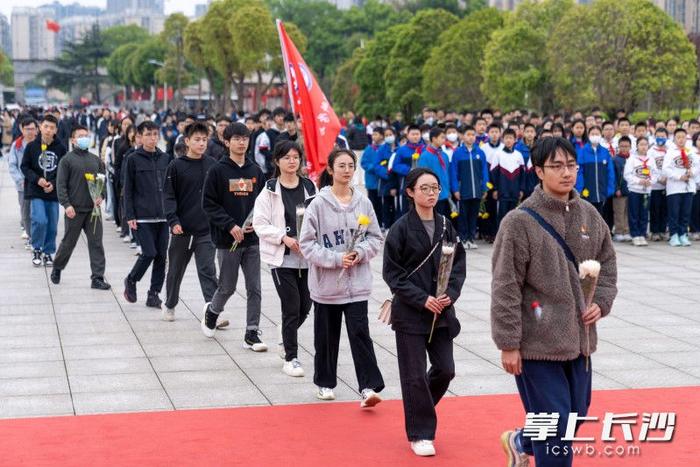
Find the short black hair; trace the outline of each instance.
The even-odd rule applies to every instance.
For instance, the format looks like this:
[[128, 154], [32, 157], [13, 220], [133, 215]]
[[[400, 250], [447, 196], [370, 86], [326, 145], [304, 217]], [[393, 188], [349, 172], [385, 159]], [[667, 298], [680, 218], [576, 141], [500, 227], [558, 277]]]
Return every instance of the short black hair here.
[[660, 127], [655, 130], [655, 134], [660, 133], [662, 133], [668, 136], [668, 132], [666, 128], [662, 127]]
[[608, 120], [607, 120], [602, 123], [601, 127], [604, 128], [607, 126], [613, 126], [614, 129], [614, 123]]
[[71, 139], [77, 131], [82, 130], [87, 131], [89, 134], [89, 131], [87, 127], [82, 125], [76, 125], [72, 127], [70, 137], [71, 135]]
[[209, 135], [208, 125], [199, 121], [195, 121], [197, 122], [192, 123], [185, 128], [184, 133], [184, 138], [190, 138], [196, 133], [204, 134], [205, 136]]
[[488, 124], [487, 131], [488, 132], [493, 128], [495, 128], [501, 131], [501, 127], [500, 124], [494, 122], [489, 125]]
[[287, 112], [284, 108], [280, 107], [278, 107], [274, 109], [272, 113], [273, 118], [274, 118], [280, 115], [286, 116]]
[[42, 116], [41, 123], [45, 122], [49, 122], [54, 124], [54, 125], [58, 126], [58, 119], [53, 115], [47, 112]]
[[224, 115], [220, 115], [216, 117], [215, 122], [217, 124], [222, 121], [227, 121], [225, 122], [231, 123], [232, 121], [228, 116]]
[[631, 138], [630, 138], [627, 136], [623, 136], [619, 138], [618, 143], [618, 147], [620, 143], [626, 142], [630, 144], [631, 145], [632, 143]]
[[539, 167], [543, 168], [547, 161], [553, 160], [559, 151], [563, 151], [574, 159], [577, 158], [576, 152], [571, 142], [567, 139], [563, 137], [546, 137], [539, 140], [532, 154], [531, 159], [533, 166]]
[[462, 128], [462, 130], [465, 134], [468, 131], [476, 131], [473, 125], [467, 125]]
[[638, 128], [643, 127], [641, 128], [646, 128], [646, 123], [642, 121], [640, 121], [635, 124], [635, 129]]
[[289, 112], [285, 115], [284, 120], [286, 122], [295, 122], [296, 120], [295, 115], [291, 112]]
[[688, 125], [700, 125], [700, 121], [699, 121], [696, 119], [691, 119], [690, 121], [689, 119]]
[[508, 128], [503, 131], [502, 136], [504, 138], [507, 136], [512, 136], [515, 138], [517, 138], [517, 134], [516, 134], [515, 130], [511, 129], [512, 128]]
[[155, 130], [159, 129], [158, 125], [152, 121], [148, 120], [141, 122], [137, 127], [137, 133], [142, 135], [145, 131]]
[[[404, 189], [406, 193], [409, 188], [415, 191], [415, 187], [418, 180], [421, 176], [425, 175], [429, 175], [434, 177], [439, 185], [440, 180], [436, 173], [428, 168], [423, 167], [419, 167], [411, 170], [406, 176], [404, 180]], [[413, 201], [412, 197], [408, 196], [407, 197], [412, 207], [413, 205]]]
[[372, 132], [375, 133], [381, 134], [383, 137], [384, 133], [384, 127], [378, 126], [374, 128], [373, 128]]
[[627, 122], [627, 123], [631, 124], [631, 121], [626, 117], [622, 117], [618, 119], [618, 125], [623, 122]]
[[237, 136], [249, 137], [250, 132], [245, 124], [238, 122], [234, 122], [229, 125], [225, 128], [223, 136], [226, 141], [230, 141], [232, 137]]
[[535, 125], [529, 122], [524, 125], [523, 129], [529, 128], [530, 127], [536, 130], [536, 129]]
[[440, 127], [435, 127], [429, 130], [429, 140], [431, 141], [435, 138], [439, 137], [440, 135], [445, 133], [444, 129]]
[[687, 131], [684, 128], [680, 127], [678, 127], [674, 132], [674, 136], [679, 133], [686, 133], [687, 135]]
[[415, 130], [420, 132], [420, 127], [417, 125], [413, 123], [407, 126], [406, 133], [407, 134], [410, 132]]
[[21, 120], [19, 124], [20, 126], [20, 128], [24, 128], [32, 124], [35, 124], [33, 125], [37, 126], [37, 123], [35, 119], [31, 117], [25, 117], [25, 118]]
[[595, 125], [588, 128], [587, 133], [588, 134], [590, 134], [591, 131], [596, 130], [602, 133], [602, 128], [599, 126]]

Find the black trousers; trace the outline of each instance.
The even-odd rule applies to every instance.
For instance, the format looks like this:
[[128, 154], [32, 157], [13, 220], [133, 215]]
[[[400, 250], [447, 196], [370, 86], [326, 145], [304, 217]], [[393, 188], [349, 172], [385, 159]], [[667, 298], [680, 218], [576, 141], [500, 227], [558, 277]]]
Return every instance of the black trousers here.
[[397, 197], [389, 195], [382, 197], [382, 225], [385, 229], [389, 229], [393, 224], [395, 222], [397, 209], [396, 210]]
[[516, 208], [519, 200], [509, 199], [499, 199], [498, 204], [498, 209], [497, 228], [500, 228], [500, 224], [503, 219], [508, 213]]
[[84, 231], [86, 236], [91, 270], [91, 279], [104, 278], [105, 266], [105, 256], [102, 239], [103, 235], [103, 227], [101, 218], [97, 219], [92, 218], [91, 211], [86, 212], [77, 212], [75, 217], [71, 219], [64, 215], [64, 234], [55, 256], [53, 267], [58, 270], [63, 270], [67, 265], [73, 252], [81, 233]]
[[700, 190], [697, 190], [693, 197], [691, 212], [689, 224], [690, 226], [690, 231], [694, 233], [700, 233]]
[[[395, 333], [396, 337], [399, 372], [404, 410], [406, 432], [409, 441], [426, 440], [434, 440], [436, 431], [437, 419], [435, 407], [447, 391], [450, 381], [455, 377], [455, 366], [453, 354], [453, 343], [447, 327], [434, 329], [432, 341], [428, 344], [428, 335], [407, 334], [399, 331]], [[431, 364], [430, 368], [427, 372], [426, 352]]]
[[666, 233], [667, 225], [667, 203], [665, 190], [652, 190], [650, 200], [650, 230], [652, 234], [662, 234]]
[[383, 226], [383, 221], [382, 198], [377, 189], [367, 189], [367, 194], [368, 198], [372, 204], [379, 226]]
[[158, 222], [156, 223], [138, 223], [138, 227], [135, 232], [138, 238], [142, 251], [131, 271], [128, 277], [132, 280], [136, 282], [140, 281], [150, 266], [153, 265], [151, 275], [151, 283], [149, 291], [159, 293], [162, 289], [165, 277], [165, 270], [168, 245], [169, 228], [167, 222]]
[[271, 270], [273, 281], [281, 301], [282, 327], [282, 336], [285, 352], [285, 360], [290, 361], [298, 357], [298, 343], [297, 332], [308, 316], [312, 303], [308, 287], [308, 269], [276, 268]]
[[381, 391], [384, 387], [384, 382], [378, 366], [369, 332], [368, 319], [368, 301], [363, 301], [344, 304], [325, 304], [314, 302], [314, 344], [315, 348], [314, 371], [314, 383], [320, 387], [334, 388], [337, 384], [337, 363], [342, 320], [344, 315], [354, 365], [359, 386], [358, 391], [365, 389], [372, 389], [377, 392]]
[[166, 280], [166, 308], [174, 308], [178, 304], [180, 288], [185, 272], [193, 254], [194, 254], [199, 282], [205, 302], [210, 302], [217, 287], [217, 282], [215, 260], [216, 249], [209, 234], [199, 236], [185, 235], [172, 235], [168, 251], [168, 266]]

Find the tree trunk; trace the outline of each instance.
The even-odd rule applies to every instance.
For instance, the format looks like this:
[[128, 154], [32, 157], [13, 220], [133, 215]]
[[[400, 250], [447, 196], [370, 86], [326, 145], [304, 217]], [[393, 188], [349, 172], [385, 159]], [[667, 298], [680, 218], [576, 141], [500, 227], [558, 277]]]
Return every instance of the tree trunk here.
[[222, 100], [219, 105], [219, 113], [222, 114], [228, 113], [230, 104], [231, 96], [231, 75], [225, 75], [223, 81]]
[[238, 80], [234, 79], [234, 83], [236, 90], [237, 98], [236, 102], [237, 106], [236, 111], [242, 111], [244, 107], [245, 97], [245, 76], [238, 76]]

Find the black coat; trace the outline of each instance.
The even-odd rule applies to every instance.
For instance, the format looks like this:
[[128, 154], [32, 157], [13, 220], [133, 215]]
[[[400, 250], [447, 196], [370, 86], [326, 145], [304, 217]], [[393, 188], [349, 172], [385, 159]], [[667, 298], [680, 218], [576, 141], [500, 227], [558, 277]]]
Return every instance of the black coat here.
[[[427, 297], [436, 294], [439, 263], [441, 255], [441, 245], [436, 249], [431, 258], [411, 276], [406, 278], [426, 257], [437, 241], [442, 243], [444, 217], [435, 212], [435, 233], [431, 242], [415, 209], [410, 209], [408, 213], [400, 218], [390, 229], [385, 240], [384, 251], [383, 277], [394, 296], [392, 307], [392, 329], [411, 334], [430, 334], [434, 314], [424, 307]], [[446, 294], [451, 298], [453, 305], [459, 297], [466, 275], [466, 265], [465, 252], [451, 223], [447, 222], [443, 240], [456, 244], [455, 256]], [[459, 334], [460, 326], [456, 316], [454, 306], [450, 306], [438, 316], [436, 327], [448, 327], [451, 338]]]
[[208, 171], [217, 161], [206, 155], [199, 159], [192, 159], [185, 156], [173, 160], [168, 167], [166, 174], [165, 188], [164, 192], [165, 214], [170, 227], [180, 224], [185, 235], [205, 235], [209, 233], [209, 225], [201, 203], [205, 177]]
[[125, 215], [127, 220], [165, 220], [164, 197], [165, 174], [172, 157], [156, 148], [155, 153], [148, 153], [142, 147], [127, 156], [125, 161], [124, 194]]
[[[58, 201], [56, 188], [57, 171], [60, 160], [66, 153], [66, 148], [58, 138], [54, 138], [51, 144], [47, 146], [44, 156], [42, 158], [42, 142], [40, 134], [37, 138], [26, 146], [21, 163], [20, 168], [25, 177], [25, 199], [32, 199], [36, 198], [51, 201]], [[49, 193], [45, 193], [43, 189], [36, 183], [43, 178], [54, 185], [54, 189]]]

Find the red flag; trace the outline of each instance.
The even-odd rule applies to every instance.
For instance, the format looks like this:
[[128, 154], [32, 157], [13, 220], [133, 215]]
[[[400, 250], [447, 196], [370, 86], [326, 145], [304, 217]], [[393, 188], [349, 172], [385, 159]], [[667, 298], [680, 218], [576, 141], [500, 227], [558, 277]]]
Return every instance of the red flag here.
[[55, 32], [53, 33], [58, 33], [60, 30], [60, 25], [56, 22], [52, 20], [46, 20], [46, 29]]
[[333, 148], [341, 127], [337, 116], [301, 55], [287, 34], [281, 21], [277, 19], [277, 25], [285, 68], [286, 78], [292, 103], [292, 110], [301, 116], [303, 137], [309, 174], [315, 179], [325, 168], [329, 154]]

